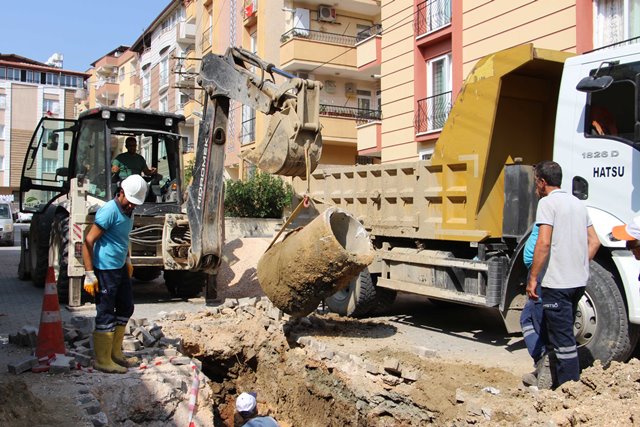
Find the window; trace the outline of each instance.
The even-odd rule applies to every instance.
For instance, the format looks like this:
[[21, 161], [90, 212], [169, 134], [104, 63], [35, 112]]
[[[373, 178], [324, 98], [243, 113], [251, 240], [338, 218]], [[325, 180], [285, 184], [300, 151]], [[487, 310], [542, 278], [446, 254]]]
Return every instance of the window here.
[[151, 85], [149, 69], [147, 67], [147, 69], [143, 71], [142, 80], [142, 102], [146, 102], [150, 100]]
[[7, 74], [6, 78], [7, 80], [20, 81], [20, 71], [19, 69], [11, 68], [7, 68]]
[[[585, 105], [585, 112], [584, 133], [587, 138], [606, 138], [633, 145], [635, 140], [636, 124], [636, 112], [639, 104], [636, 95], [636, 87], [635, 78], [640, 72], [640, 62], [622, 64], [616, 64], [612, 67], [604, 67], [600, 70], [601, 74], [613, 76], [614, 82], [606, 89], [592, 93], [587, 96], [587, 105]], [[595, 73], [595, 68], [590, 74]]]
[[57, 159], [53, 159], [45, 158], [43, 160], [43, 172], [46, 173], [55, 173], [55, 172], [57, 168]]
[[3, 139], [5, 139], [4, 135], [4, 131], [5, 125], [1, 124], [0, 125], [0, 140]]
[[46, 84], [49, 85], [58, 86], [59, 84], [59, 75], [57, 74], [51, 73], [47, 73], [46, 76]]
[[427, 130], [433, 130], [442, 128], [447, 118], [450, 109], [452, 84], [451, 81], [451, 55], [449, 54], [427, 61]]
[[0, 155], [0, 170], [4, 170], [5, 169], [4, 164], [4, 156], [2, 155]]
[[168, 100], [167, 96], [163, 96], [165, 97], [160, 98], [159, 103], [159, 111], [163, 112], [167, 112], [168, 110]]
[[40, 72], [36, 72], [29, 70], [27, 72], [26, 78], [26, 82], [31, 83], [40, 83]]
[[371, 108], [371, 91], [357, 90], [357, 97], [358, 109], [363, 110], [370, 110]]
[[0, 79], [6, 79], [7, 72], [5, 67], [0, 67]]
[[163, 88], [168, 85], [169, 80], [168, 63], [168, 57], [166, 56], [162, 58], [159, 64], [159, 84], [160, 88]]
[[594, 46], [597, 48], [629, 39], [635, 37], [640, 36], [640, 0], [595, 0]]
[[118, 105], [120, 107], [125, 107], [124, 102], [124, 94], [120, 94], [119, 96], [119, 100]]
[[432, 157], [434, 150], [434, 148], [432, 147], [430, 148], [420, 150], [418, 154], [419, 158], [419, 160], [430, 160]]
[[124, 80], [125, 76], [125, 67], [123, 66], [124, 67], [120, 67], [118, 73], [118, 79], [121, 83]]
[[60, 105], [59, 101], [55, 100], [48, 99], [44, 99], [43, 102], [43, 113], [46, 113], [59, 114], [60, 110]]
[[6, 109], [6, 95], [4, 94], [0, 94], [0, 109]]
[[241, 145], [249, 144], [255, 141], [255, 136], [256, 114], [255, 110], [250, 107], [246, 105], [242, 105], [242, 126], [241, 133], [240, 137]]

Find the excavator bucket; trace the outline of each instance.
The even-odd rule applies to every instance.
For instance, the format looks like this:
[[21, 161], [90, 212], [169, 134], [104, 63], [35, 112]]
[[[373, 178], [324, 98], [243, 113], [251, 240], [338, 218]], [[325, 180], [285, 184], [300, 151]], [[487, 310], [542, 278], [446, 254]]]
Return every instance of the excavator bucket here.
[[319, 83], [306, 80], [296, 79], [299, 90], [296, 99], [291, 99], [286, 102], [282, 110], [274, 113], [271, 117], [265, 137], [254, 150], [247, 151], [242, 156], [263, 171], [279, 175], [304, 177], [307, 173], [311, 173], [318, 165], [322, 149], [321, 126], [319, 122], [319, 104], [318, 100], [320, 87]]

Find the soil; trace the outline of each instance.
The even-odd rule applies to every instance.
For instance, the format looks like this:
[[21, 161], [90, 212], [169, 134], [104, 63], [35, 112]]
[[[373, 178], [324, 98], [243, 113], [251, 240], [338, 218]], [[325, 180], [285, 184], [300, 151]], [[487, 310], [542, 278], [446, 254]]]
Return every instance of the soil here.
[[[182, 353], [201, 360], [203, 375], [196, 416], [197, 426], [233, 426], [241, 424], [233, 404], [235, 397], [242, 391], [256, 391], [260, 413], [273, 415], [282, 426], [403, 426], [407, 425], [592, 426], [614, 425], [631, 426], [640, 424], [640, 361], [633, 359], [627, 363], [613, 363], [607, 370], [597, 363], [583, 371], [580, 381], [566, 384], [554, 391], [523, 387], [519, 377], [509, 370], [440, 357], [414, 347], [387, 322], [376, 320], [339, 318], [335, 315], [317, 312], [300, 319], [284, 316], [269, 303], [257, 284], [254, 265], [269, 244], [270, 239], [236, 239], [227, 245], [227, 257], [219, 275], [219, 297], [224, 303], [198, 312], [167, 316], [160, 320], [165, 336], [182, 338]], [[119, 375], [102, 374], [83, 370], [60, 375], [26, 373], [18, 375], [0, 372], [0, 425], [21, 426], [98, 426], [82, 403], [89, 394], [108, 419], [108, 425], [127, 426], [187, 425], [189, 376], [186, 366], [150, 363], [150, 369]], [[0, 365], [28, 355], [29, 350], [9, 344], [1, 344]]]

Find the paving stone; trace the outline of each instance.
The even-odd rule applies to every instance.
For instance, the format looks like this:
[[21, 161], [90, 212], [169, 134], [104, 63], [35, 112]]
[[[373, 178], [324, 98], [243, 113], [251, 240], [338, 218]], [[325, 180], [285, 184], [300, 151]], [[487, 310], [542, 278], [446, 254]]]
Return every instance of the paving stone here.
[[69, 350], [68, 355], [74, 358], [77, 363], [84, 367], [89, 367], [91, 364], [92, 357], [88, 355], [79, 353], [79, 352], [70, 351]]
[[171, 363], [174, 365], [186, 365], [190, 364], [191, 360], [191, 358], [184, 356], [178, 356], [180, 357], [175, 357], [171, 359]]
[[162, 327], [156, 324], [155, 324], [149, 329], [149, 333], [157, 340], [163, 337], [164, 335], [164, 333], [162, 331]]
[[93, 423], [94, 427], [105, 427], [109, 425], [109, 422], [107, 417], [105, 413], [104, 412], [100, 412], [92, 417], [91, 418], [91, 422]]
[[122, 349], [126, 351], [136, 351], [140, 349], [141, 347], [141, 342], [136, 339], [132, 339], [126, 338], [125, 340], [124, 338], [122, 345]]
[[172, 348], [166, 348], [162, 350], [162, 354], [167, 357], [174, 357], [178, 355], [178, 351], [176, 349]]
[[267, 313], [268, 317], [274, 320], [279, 321], [282, 319], [283, 314], [281, 310], [275, 307], [271, 307], [268, 311]]
[[136, 336], [142, 343], [145, 347], [149, 347], [153, 345], [156, 341], [156, 339], [143, 327], [138, 327], [134, 332], [134, 336]]
[[75, 328], [65, 328], [63, 329], [64, 335], [64, 340], [68, 342], [73, 342], [80, 336]]
[[34, 356], [29, 356], [18, 361], [12, 362], [7, 365], [8, 371], [10, 373], [16, 374], [16, 375], [27, 371], [38, 365], [38, 358]]
[[419, 370], [406, 369], [402, 369], [401, 375], [403, 379], [410, 381], [416, 381], [420, 378], [421, 374]]
[[89, 415], [95, 415], [101, 412], [101, 407], [99, 402], [97, 399], [93, 399], [81, 405], [81, 408]]

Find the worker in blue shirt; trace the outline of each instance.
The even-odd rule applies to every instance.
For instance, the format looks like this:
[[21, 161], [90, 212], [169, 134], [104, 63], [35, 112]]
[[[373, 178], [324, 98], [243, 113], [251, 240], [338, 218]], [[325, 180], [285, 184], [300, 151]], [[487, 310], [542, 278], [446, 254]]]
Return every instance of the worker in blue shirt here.
[[125, 327], [134, 310], [133, 297], [130, 278], [133, 270], [128, 254], [129, 248], [129, 234], [133, 226], [133, 211], [135, 207], [143, 204], [147, 191], [147, 182], [139, 175], [131, 175], [122, 181], [120, 189], [115, 197], [98, 210], [93, 224], [87, 233], [83, 247], [83, 258], [85, 270], [84, 290], [95, 297], [96, 307], [95, 330], [93, 336], [96, 369], [110, 373], [125, 373], [131, 362], [122, 354], [122, 343], [124, 336]]

